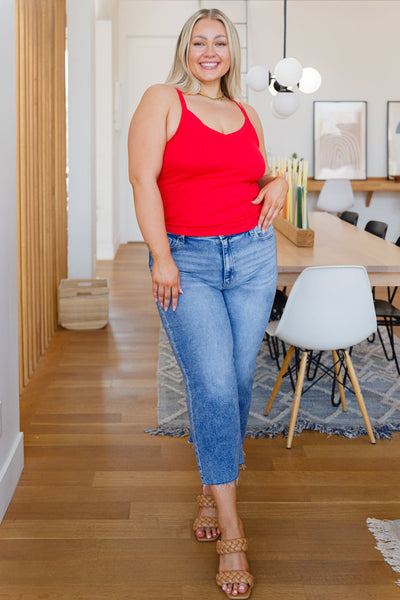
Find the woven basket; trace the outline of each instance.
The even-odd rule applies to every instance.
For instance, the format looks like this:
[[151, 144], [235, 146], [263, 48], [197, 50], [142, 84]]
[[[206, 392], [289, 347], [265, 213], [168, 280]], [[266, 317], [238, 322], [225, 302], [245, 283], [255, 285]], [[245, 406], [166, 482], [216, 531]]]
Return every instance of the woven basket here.
[[108, 279], [62, 279], [59, 286], [58, 295], [59, 322], [62, 327], [73, 330], [96, 329], [102, 328], [107, 325], [109, 316], [109, 296]]

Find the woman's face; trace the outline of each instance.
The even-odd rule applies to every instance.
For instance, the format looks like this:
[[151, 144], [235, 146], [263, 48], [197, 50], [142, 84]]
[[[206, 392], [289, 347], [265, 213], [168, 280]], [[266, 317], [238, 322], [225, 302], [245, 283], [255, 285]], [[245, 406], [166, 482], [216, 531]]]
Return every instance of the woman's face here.
[[222, 78], [228, 71], [230, 67], [230, 53], [227, 35], [225, 27], [223, 23], [217, 20], [204, 18], [197, 21], [193, 29], [189, 48], [188, 59], [189, 68], [192, 73], [200, 82], [209, 83]]

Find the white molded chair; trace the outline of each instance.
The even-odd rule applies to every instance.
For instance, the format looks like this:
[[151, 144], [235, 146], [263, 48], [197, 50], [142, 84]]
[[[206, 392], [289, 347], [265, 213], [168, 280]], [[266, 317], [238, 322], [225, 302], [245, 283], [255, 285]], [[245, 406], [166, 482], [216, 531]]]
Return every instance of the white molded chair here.
[[354, 196], [350, 181], [346, 179], [333, 179], [325, 181], [317, 200], [316, 209], [334, 213], [340, 213], [348, 209], [354, 205]]
[[363, 266], [349, 266], [324, 266], [307, 268], [299, 276], [292, 289], [280, 320], [268, 322], [267, 332], [290, 345], [269, 400], [265, 413], [270, 411], [296, 347], [303, 350], [299, 367], [287, 442], [287, 448], [291, 447], [302, 391], [308, 355], [308, 351], [330, 351], [333, 357], [334, 367], [343, 410], [347, 410], [338, 352], [343, 353], [348, 372], [366, 427], [371, 443], [375, 441], [365, 404], [348, 349], [368, 337], [377, 330], [377, 325], [370, 283], [366, 270]]

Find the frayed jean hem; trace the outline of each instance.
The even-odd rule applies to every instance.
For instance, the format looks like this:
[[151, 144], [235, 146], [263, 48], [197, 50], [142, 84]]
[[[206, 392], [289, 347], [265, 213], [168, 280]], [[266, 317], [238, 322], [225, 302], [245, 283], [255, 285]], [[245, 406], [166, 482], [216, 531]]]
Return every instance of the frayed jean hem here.
[[238, 477], [232, 481], [224, 483], [212, 484], [214, 483], [203, 483], [203, 493], [205, 492], [205, 488], [208, 486], [212, 486], [221, 489], [225, 489], [229, 487], [234, 488], [238, 486], [239, 476], [238, 474]]

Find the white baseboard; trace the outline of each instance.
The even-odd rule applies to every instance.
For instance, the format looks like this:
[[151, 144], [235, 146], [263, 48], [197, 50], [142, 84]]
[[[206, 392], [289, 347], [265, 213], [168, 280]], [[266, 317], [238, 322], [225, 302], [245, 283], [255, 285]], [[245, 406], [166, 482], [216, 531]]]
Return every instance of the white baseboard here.
[[17, 436], [16, 440], [9, 453], [4, 465], [0, 471], [0, 522], [2, 521], [13, 496], [22, 472], [24, 464], [24, 454], [23, 433], [20, 432]]
[[114, 238], [113, 242], [114, 248], [114, 259], [116, 255], [120, 245], [120, 234], [119, 234]]

